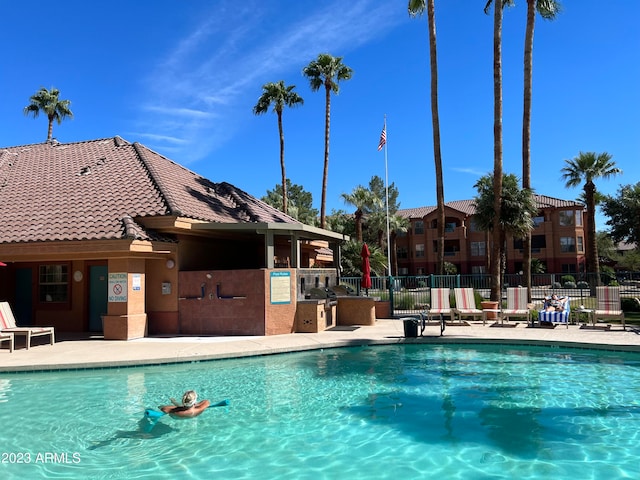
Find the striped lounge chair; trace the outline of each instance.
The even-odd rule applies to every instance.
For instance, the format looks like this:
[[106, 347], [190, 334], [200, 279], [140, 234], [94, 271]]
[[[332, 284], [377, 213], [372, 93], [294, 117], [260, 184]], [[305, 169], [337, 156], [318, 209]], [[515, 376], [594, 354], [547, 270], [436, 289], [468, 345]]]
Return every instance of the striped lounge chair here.
[[616, 319], [621, 318], [623, 329], [626, 330], [624, 314], [621, 308], [620, 287], [598, 286], [596, 290], [597, 306], [594, 312], [594, 320], [596, 323], [598, 319], [608, 319], [612, 318]]
[[36, 336], [49, 336], [51, 345], [53, 345], [55, 341], [54, 327], [18, 327], [16, 324], [15, 318], [8, 302], [0, 302], [0, 333], [10, 333], [16, 336], [24, 336], [26, 340], [26, 349], [30, 348], [32, 338]]
[[455, 318], [456, 314], [461, 322], [463, 316], [471, 316], [472, 318], [483, 317], [483, 311], [476, 308], [474, 292], [473, 288], [454, 288], [454, 292], [456, 304], [455, 308], [453, 310]]
[[540, 325], [543, 322], [554, 324], [560, 323], [561, 324], [565, 324], [568, 329], [570, 314], [570, 299], [571, 298], [567, 297], [565, 303], [564, 302], [565, 307], [563, 311], [555, 311], [547, 312], [543, 310], [538, 313], [538, 321]]
[[[450, 307], [450, 302], [449, 298], [450, 292], [450, 288], [431, 288], [430, 295], [430, 304], [427, 313], [427, 321], [430, 321], [432, 316], [436, 315], [439, 316], [441, 335], [444, 332], [446, 324], [444, 316], [452, 317], [452, 311]], [[425, 328], [425, 324], [423, 320], [421, 335]]]
[[507, 306], [501, 312], [501, 318], [509, 321], [509, 318], [514, 317], [524, 317], [529, 324], [531, 317], [531, 313], [528, 304], [528, 293], [526, 287], [511, 287], [507, 289]]

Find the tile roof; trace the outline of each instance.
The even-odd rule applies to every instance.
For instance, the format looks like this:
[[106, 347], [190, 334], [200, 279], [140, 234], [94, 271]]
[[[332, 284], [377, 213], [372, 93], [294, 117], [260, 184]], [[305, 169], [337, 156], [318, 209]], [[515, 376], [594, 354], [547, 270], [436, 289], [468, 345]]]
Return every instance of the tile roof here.
[[0, 243], [70, 240], [115, 239], [133, 238], [146, 239], [158, 238], [157, 233], [145, 229], [138, 220], [142, 217], [163, 216], [177, 216], [210, 222], [229, 223], [244, 223], [267, 222], [300, 224], [296, 220], [228, 183], [214, 183], [138, 143], [130, 143], [118, 137], [65, 144], [51, 142], [4, 148], [0, 148], [0, 217], [4, 220], [0, 232]]
[[[534, 194], [536, 204], [539, 209], [548, 208], [553, 208], [574, 207], [584, 208], [583, 204], [575, 201], [565, 200], [538, 194]], [[424, 217], [436, 210], [437, 206], [422, 207], [407, 209], [402, 209], [397, 211], [397, 215], [410, 219], [419, 219]], [[475, 200], [459, 200], [457, 201], [445, 202], [445, 206], [453, 209], [470, 216], [475, 213]]]

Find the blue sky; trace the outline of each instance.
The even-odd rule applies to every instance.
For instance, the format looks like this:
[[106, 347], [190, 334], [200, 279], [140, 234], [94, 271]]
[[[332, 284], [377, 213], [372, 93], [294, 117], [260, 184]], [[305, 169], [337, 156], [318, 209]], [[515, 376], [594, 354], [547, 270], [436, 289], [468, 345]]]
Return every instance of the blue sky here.
[[[71, 104], [74, 118], [54, 127], [54, 137], [64, 143], [116, 136], [143, 144], [215, 182], [227, 181], [259, 198], [280, 183], [279, 150], [276, 114], [256, 116], [251, 113], [265, 83], [283, 80], [305, 99], [304, 106], [284, 111], [286, 176], [313, 194], [315, 208], [320, 208], [324, 146], [324, 93], [311, 91], [301, 69], [323, 52], [342, 57], [355, 73], [332, 98], [331, 133], [327, 209], [352, 209], [339, 198], [375, 175], [385, 178], [385, 155], [377, 147], [385, 115], [387, 120], [387, 160], [389, 181], [398, 186], [401, 209], [436, 204], [429, 96], [427, 17], [411, 19], [406, 12], [407, 0], [244, 1], [214, 0], [94, 1], [79, 0], [3, 2], [2, 6], [3, 35], [0, 116], [0, 147], [43, 142], [46, 138], [46, 119], [26, 117], [21, 112], [38, 88], [55, 86]], [[624, 174], [596, 185], [602, 192], [614, 194], [621, 185], [640, 181], [640, 35], [637, 30], [640, 2], [636, 0], [564, 0], [562, 14], [553, 22], [537, 19], [534, 43], [534, 71], [532, 135], [532, 185], [537, 193], [567, 199], [577, 199], [580, 189], [565, 190], [560, 172], [565, 160], [577, 156], [580, 151], [609, 152]], [[436, 0], [439, 72], [439, 100], [446, 201], [474, 198], [474, 183], [493, 167], [492, 16], [483, 14], [484, 0]], [[503, 37], [504, 105], [504, 171], [521, 175], [522, 71], [526, 2], [521, 0], [505, 12]], [[601, 218], [597, 229], [606, 228]]]

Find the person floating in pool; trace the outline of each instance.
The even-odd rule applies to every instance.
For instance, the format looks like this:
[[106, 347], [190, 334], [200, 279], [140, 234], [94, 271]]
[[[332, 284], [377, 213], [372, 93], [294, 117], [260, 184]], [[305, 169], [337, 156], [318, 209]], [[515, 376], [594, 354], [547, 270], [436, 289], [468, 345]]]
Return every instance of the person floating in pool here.
[[210, 406], [210, 400], [203, 400], [197, 403], [197, 393], [193, 390], [189, 390], [183, 395], [181, 404], [171, 397], [172, 405], [168, 405], [157, 407], [163, 412], [177, 418], [186, 418], [195, 417], [199, 415]]

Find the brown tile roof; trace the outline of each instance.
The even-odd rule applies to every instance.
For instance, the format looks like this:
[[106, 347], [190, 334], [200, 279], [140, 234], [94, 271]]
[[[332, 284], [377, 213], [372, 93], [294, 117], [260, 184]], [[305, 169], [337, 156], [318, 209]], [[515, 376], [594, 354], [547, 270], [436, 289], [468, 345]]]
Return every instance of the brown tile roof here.
[[137, 220], [142, 217], [161, 216], [177, 216], [212, 222], [229, 223], [269, 222], [299, 223], [294, 219], [228, 183], [214, 183], [138, 143], [130, 143], [118, 137], [63, 144], [57, 142], [0, 148], [0, 218], [4, 219], [0, 232], [0, 243], [94, 239], [157, 238], [157, 234], [144, 228]]
[[[536, 204], [539, 209], [548, 208], [579, 207], [584, 209], [584, 205], [575, 201], [559, 199], [543, 195], [534, 194]], [[428, 206], [409, 209], [398, 210], [396, 215], [410, 219], [419, 219], [423, 218], [436, 210], [437, 206]], [[445, 206], [453, 209], [470, 216], [475, 213], [475, 209], [474, 200], [459, 200], [457, 201], [445, 202]]]

